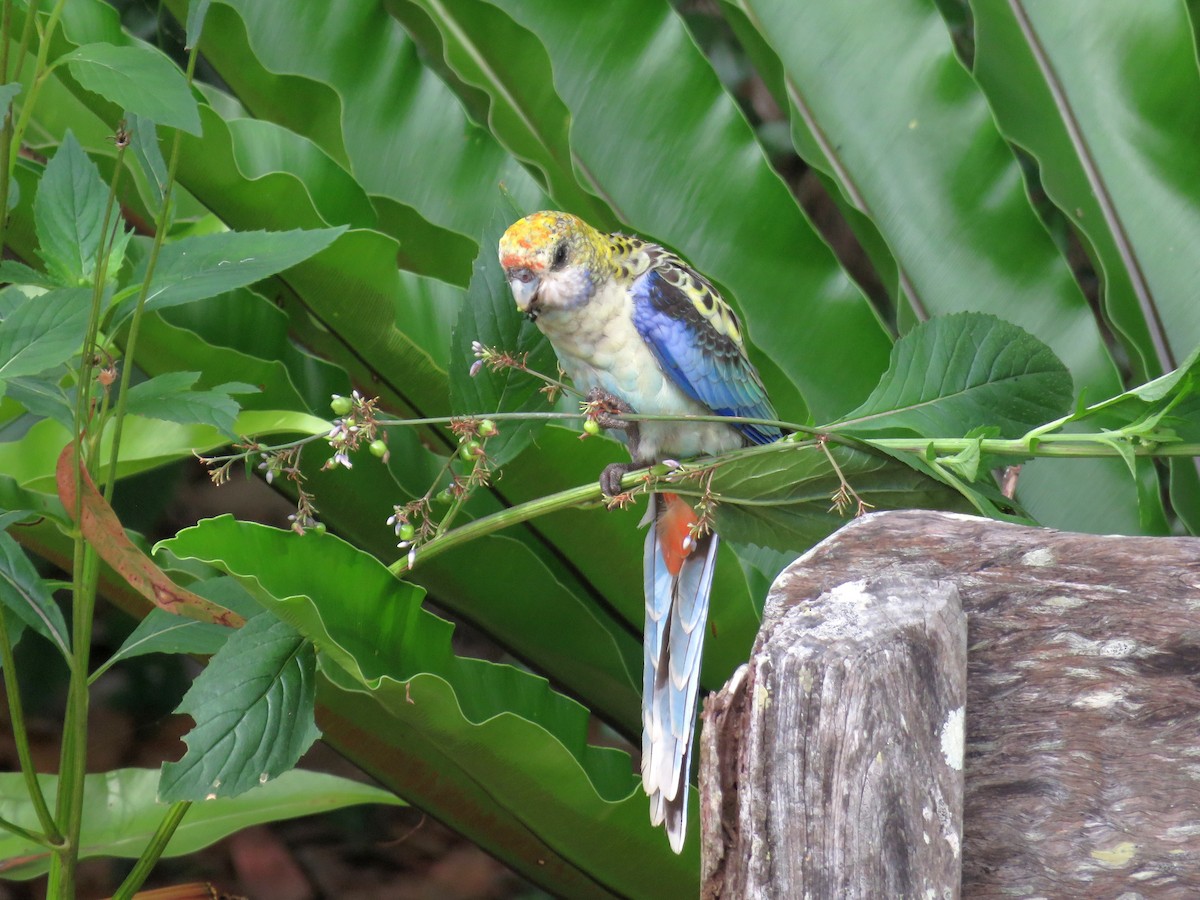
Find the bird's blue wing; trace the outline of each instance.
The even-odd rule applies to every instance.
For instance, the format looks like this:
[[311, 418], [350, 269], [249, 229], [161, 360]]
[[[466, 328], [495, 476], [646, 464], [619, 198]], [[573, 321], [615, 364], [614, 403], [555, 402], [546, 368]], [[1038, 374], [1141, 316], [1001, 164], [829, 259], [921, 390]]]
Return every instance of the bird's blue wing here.
[[[756, 370], [746, 356], [735, 316], [708, 281], [674, 257], [637, 277], [631, 288], [635, 327], [664, 370], [687, 395], [720, 415], [776, 419], [776, 415]], [[764, 425], [734, 424], [750, 444], [770, 443], [780, 437], [780, 429]]]

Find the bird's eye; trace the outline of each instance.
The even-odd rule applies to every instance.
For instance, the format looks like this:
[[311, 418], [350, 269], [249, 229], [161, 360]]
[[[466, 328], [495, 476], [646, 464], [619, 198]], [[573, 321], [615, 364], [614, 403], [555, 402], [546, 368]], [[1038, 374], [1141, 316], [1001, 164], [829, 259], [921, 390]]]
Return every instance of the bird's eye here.
[[561, 269], [567, 263], [568, 248], [566, 242], [564, 241], [557, 246], [551, 268], [555, 270]]

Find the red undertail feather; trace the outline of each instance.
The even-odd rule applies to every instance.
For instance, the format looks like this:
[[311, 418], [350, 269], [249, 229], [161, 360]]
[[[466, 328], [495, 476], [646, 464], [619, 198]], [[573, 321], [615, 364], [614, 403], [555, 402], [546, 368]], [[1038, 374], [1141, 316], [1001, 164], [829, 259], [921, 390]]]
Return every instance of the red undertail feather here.
[[661, 496], [666, 508], [658, 519], [658, 536], [665, 566], [672, 576], [678, 576], [685, 560], [695, 548], [696, 544], [692, 531], [697, 519], [694, 510], [677, 495], [664, 492]]

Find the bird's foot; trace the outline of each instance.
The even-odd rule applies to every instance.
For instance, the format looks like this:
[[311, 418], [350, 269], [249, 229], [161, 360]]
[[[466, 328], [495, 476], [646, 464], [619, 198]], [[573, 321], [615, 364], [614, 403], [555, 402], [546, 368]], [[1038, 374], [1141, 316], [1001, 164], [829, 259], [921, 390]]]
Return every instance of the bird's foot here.
[[631, 428], [636, 428], [637, 423], [622, 419], [621, 415], [636, 412], [633, 408], [616, 396], [598, 387], [593, 387], [588, 392], [585, 398], [585, 405], [587, 413], [602, 427], [606, 429], [627, 430]]
[[609, 465], [602, 471], [599, 481], [602, 492], [606, 497], [616, 497], [622, 493], [621, 482], [624, 476], [630, 472], [642, 468], [638, 463], [614, 463]]
[[588, 391], [585, 400], [586, 413], [603, 428], [625, 431], [624, 441], [634, 457], [639, 444], [640, 434], [638, 422], [625, 419], [621, 415], [636, 412], [631, 406], [619, 398], [598, 387], [594, 387]]

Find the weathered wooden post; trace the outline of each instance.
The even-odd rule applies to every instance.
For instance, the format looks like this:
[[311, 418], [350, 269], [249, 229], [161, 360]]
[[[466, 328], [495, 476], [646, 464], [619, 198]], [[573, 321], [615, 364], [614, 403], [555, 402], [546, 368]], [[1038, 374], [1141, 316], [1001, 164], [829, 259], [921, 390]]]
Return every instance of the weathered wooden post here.
[[[964, 706], [966, 699], [966, 623], [954, 584], [902, 576], [846, 582], [812, 600], [795, 603], [785, 576], [777, 580], [767, 603], [786, 607], [761, 633], [749, 667], [743, 667], [708, 710], [702, 754], [719, 771], [709, 772], [703, 810], [705, 892], [711, 897], [957, 897], [960, 875]], [[737, 813], [724, 821], [722, 806]]]
[[[875, 609], [881, 595], [924, 597], [926, 622], [950, 620], [955, 591], [968, 619], [966, 730], [960, 863], [964, 897], [1200, 897], [1200, 539], [1094, 536], [1023, 527], [960, 515], [913, 511], [874, 514], [855, 521], [800, 558], [775, 582], [751, 661], [707, 704], [701, 766], [704, 892], [706, 897], [809, 897], [942, 896], [957, 884], [943, 879], [955, 823], [953, 723], [938, 721], [952, 700], [952, 649], [919, 623], [909, 602], [886, 603], [862, 625], [895, 623], [892, 638], [864, 631], [857, 657], [845, 644], [855, 637], [844, 599], [859, 591], [864, 610]], [[873, 735], [894, 733], [898, 722], [906, 744], [883, 746], [870, 756]], [[905, 753], [925, 761], [905, 772]], [[827, 614], [832, 624], [806, 630]], [[843, 673], [829, 663], [841, 653]], [[912, 823], [914, 804], [924, 828]], [[864, 793], [848, 790], [856, 778]]]

